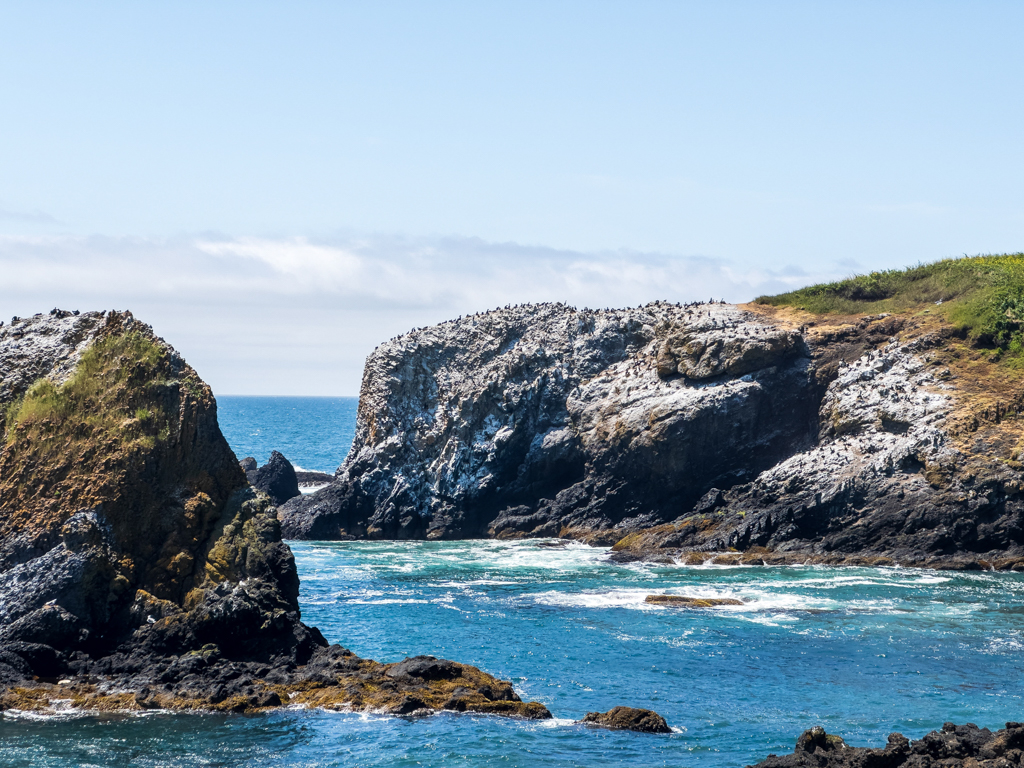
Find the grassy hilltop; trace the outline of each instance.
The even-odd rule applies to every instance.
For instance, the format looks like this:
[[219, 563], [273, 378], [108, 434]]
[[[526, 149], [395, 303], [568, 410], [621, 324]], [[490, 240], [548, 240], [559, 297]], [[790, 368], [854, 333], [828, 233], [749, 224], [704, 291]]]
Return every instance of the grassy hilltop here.
[[843, 314], [898, 313], [924, 310], [949, 322], [975, 346], [995, 350], [991, 359], [999, 359], [1015, 367], [1024, 365], [1024, 252], [1006, 255], [982, 256], [948, 259], [909, 268], [874, 272], [831, 283], [815, 285], [778, 295], [757, 297], [756, 303], [773, 306], [788, 306], [818, 314]]

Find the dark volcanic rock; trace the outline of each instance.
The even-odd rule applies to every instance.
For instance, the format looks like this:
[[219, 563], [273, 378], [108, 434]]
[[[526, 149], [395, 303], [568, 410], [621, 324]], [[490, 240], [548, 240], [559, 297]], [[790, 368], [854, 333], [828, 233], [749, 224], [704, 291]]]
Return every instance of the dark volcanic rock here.
[[[203, 708], [237, 712], [291, 704], [404, 712], [413, 698], [427, 711], [442, 710], [457, 692], [460, 710], [537, 718], [551, 716], [541, 704], [521, 702], [509, 683], [457, 662], [420, 658], [390, 666], [357, 657], [300, 622], [297, 571], [269, 497], [253, 490], [218, 428], [213, 394], [178, 354], [128, 313], [55, 313], [0, 327], [0, 633], [0, 708], [47, 710], [56, 699], [87, 709]], [[295, 487], [295, 473], [284, 458], [274, 453], [266, 474], [269, 488]]]
[[247, 473], [254, 471], [258, 469], [258, 464], [255, 458], [251, 457], [245, 457], [238, 462], [242, 470]]
[[796, 331], [764, 322], [732, 305], [686, 307], [657, 303], [631, 310], [581, 311], [562, 305], [535, 305], [494, 311], [413, 332], [380, 346], [368, 359], [363, 380], [355, 442], [333, 485], [312, 495], [291, 500], [280, 509], [287, 538], [428, 538], [553, 536], [574, 533], [614, 542], [628, 532], [673, 519], [691, 507], [712, 487], [725, 487], [752, 477], [814, 441], [821, 387], [810, 374], [809, 352]]
[[945, 723], [940, 731], [932, 731], [919, 740], [912, 742], [899, 733], [890, 734], [885, 748], [850, 747], [840, 737], [827, 734], [823, 728], [817, 727], [804, 732], [799, 738], [794, 753], [782, 756], [771, 755], [755, 768], [901, 768], [1002, 768], [1024, 765], [1024, 724], [1008, 722], [1005, 729], [994, 732], [971, 724], [958, 726], [951, 723]]
[[295, 470], [289, 461], [279, 451], [273, 451], [267, 464], [254, 470], [246, 471], [247, 478], [253, 487], [267, 494], [275, 505], [280, 505], [290, 499], [300, 495], [298, 481]]
[[580, 723], [616, 730], [630, 730], [639, 732], [661, 734], [672, 732], [663, 717], [653, 711], [646, 709], [617, 706], [605, 713], [591, 712], [586, 714]]

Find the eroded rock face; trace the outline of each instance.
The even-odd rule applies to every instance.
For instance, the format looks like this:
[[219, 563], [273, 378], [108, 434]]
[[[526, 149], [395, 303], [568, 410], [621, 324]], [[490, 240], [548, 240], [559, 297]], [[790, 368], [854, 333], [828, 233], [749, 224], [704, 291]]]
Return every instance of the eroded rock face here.
[[1008, 721], [1006, 728], [993, 732], [970, 723], [959, 726], [946, 722], [940, 731], [932, 731], [919, 740], [911, 741], [899, 733], [890, 734], [884, 748], [849, 747], [841, 737], [828, 734], [819, 726], [804, 732], [799, 738], [793, 754], [781, 756], [771, 755], [755, 768], [860, 768], [867, 766], [930, 768], [1000, 768], [1024, 765], [1024, 725]]
[[71, 314], [55, 311], [0, 328], [0, 708], [46, 709], [60, 699], [95, 710], [155, 708], [243, 711], [294, 703], [399, 712], [414, 697], [423, 713], [448, 708], [532, 717], [550, 716], [541, 704], [521, 702], [508, 684], [471, 667], [445, 661], [451, 673], [444, 681], [418, 675], [414, 662], [400, 676], [389, 674], [394, 667], [356, 657], [301, 623], [298, 602], [299, 580], [270, 497], [253, 490], [218, 428], [212, 391], [174, 350], [126, 312]]
[[815, 445], [783, 460], [746, 483], [713, 489], [689, 512], [671, 523], [629, 536], [615, 545], [619, 559], [679, 556], [684, 552], [751, 552], [761, 562], [848, 562], [852, 564], [900, 564], [939, 567], [1012, 567], [1024, 554], [1024, 506], [1019, 468], [984, 449], [975, 450], [951, 430], [951, 417], [962, 400], [946, 372], [929, 365], [929, 338], [902, 343], [894, 340], [838, 366], [820, 404], [820, 435]]
[[822, 388], [810, 374], [810, 355], [799, 334], [729, 305], [680, 306], [659, 302], [638, 309], [593, 311], [552, 304], [498, 310], [416, 331], [380, 346], [366, 362], [354, 446], [332, 485], [312, 495], [290, 501], [280, 510], [287, 538], [433, 538], [549, 536], [574, 533], [614, 541], [628, 532], [676, 518], [713, 486], [733, 485], [756, 474], [813, 442], [817, 431], [817, 405]]

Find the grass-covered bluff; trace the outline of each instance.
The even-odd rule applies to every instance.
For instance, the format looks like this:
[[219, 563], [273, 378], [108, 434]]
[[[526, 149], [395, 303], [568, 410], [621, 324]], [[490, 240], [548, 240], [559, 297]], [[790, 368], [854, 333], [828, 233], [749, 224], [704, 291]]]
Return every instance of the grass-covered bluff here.
[[947, 321], [977, 346], [995, 349], [994, 357], [1019, 365], [1024, 364], [1024, 253], [953, 258], [908, 268], [877, 271], [835, 282], [815, 285], [782, 294], [757, 298], [755, 303], [779, 307], [787, 306], [817, 314], [853, 314], [898, 313], [925, 310]]

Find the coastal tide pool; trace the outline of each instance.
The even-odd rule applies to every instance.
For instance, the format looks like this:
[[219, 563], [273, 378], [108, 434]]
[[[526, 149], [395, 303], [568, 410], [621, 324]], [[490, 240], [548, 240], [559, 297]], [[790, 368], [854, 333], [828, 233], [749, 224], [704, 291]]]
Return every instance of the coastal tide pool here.
[[[195, 766], [742, 766], [774, 753], [790, 752], [799, 732], [818, 723], [855, 745], [882, 745], [888, 733], [898, 729], [914, 739], [950, 720], [995, 728], [1024, 717], [1022, 701], [1024, 576], [1002, 573], [953, 573], [898, 569], [620, 565], [611, 561], [606, 550], [559, 542], [292, 542], [299, 568], [303, 619], [360, 655], [387, 662], [422, 653], [468, 662], [513, 682], [522, 698], [543, 701], [556, 720], [539, 723], [457, 714], [410, 720], [373, 715], [294, 710], [251, 716], [160, 714], [99, 717], [74, 713], [42, 719], [11, 713], [0, 715], [0, 765]], [[572, 724], [588, 711], [604, 711], [618, 704], [651, 708], [664, 715], [676, 732], [666, 737], [596, 730]], [[744, 605], [685, 610], [647, 604], [647, 594], [740, 598]]]

